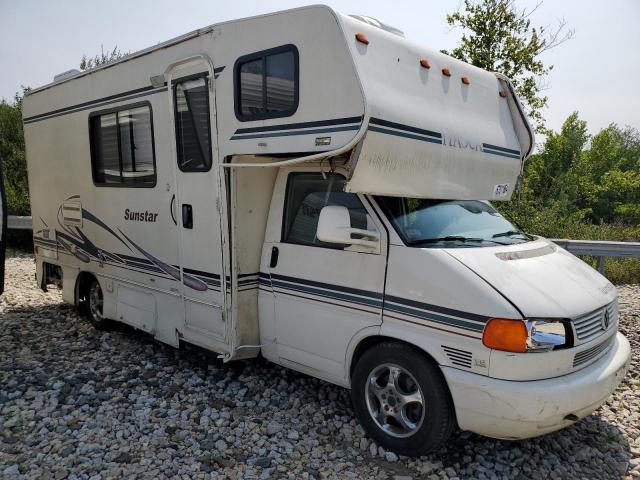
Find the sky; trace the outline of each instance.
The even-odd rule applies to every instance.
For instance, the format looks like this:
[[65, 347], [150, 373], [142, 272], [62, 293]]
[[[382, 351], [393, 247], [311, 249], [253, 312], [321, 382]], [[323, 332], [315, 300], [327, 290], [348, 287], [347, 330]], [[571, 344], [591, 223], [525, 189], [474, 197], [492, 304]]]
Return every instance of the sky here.
[[[292, 0], [237, 0], [232, 2], [208, 0], [111, 0], [107, 2], [84, 0], [0, 0], [0, 98], [11, 99], [22, 85], [37, 87], [52, 81], [54, 75], [78, 66], [83, 53], [92, 56], [117, 45], [122, 51], [136, 51], [204, 26], [223, 21], [305, 5], [311, 2]], [[640, 95], [637, 90], [640, 79], [640, 0], [618, 0], [611, 2], [592, 0], [546, 0], [531, 16], [533, 25], [556, 25], [562, 18], [575, 33], [573, 39], [544, 54], [543, 61], [555, 67], [546, 80], [549, 106], [543, 113], [551, 130], [559, 130], [567, 116], [577, 109], [593, 134], [612, 123], [640, 128]], [[446, 15], [459, 7], [461, 0], [370, 0], [366, 1], [326, 0], [327, 4], [344, 13], [369, 15], [403, 30], [407, 38], [435, 49], [450, 49], [456, 46], [462, 32], [446, 25]], [[517, 6], [530, 8], [539, 3], [534, 0], [517, 0]]]

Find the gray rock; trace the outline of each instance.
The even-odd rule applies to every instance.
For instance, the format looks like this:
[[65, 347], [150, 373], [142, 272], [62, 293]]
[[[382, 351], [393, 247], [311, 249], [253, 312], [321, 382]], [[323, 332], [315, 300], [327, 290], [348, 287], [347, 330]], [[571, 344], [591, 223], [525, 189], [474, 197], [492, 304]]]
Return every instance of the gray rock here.
[[267, 435], [272, 436], [282, 431], [284, 427], [279, 423], [274, 421], [268, 424], [267, 427], [266, 431]]
[[33, 280], [33, 256], [8, 257], [6, 291], [0, 298], [0, 427], [0, 477], [87, 480], [90, 476], [106, 478], [167, 478], [340, 479], [474, 478], [479, 479], [532, 478], [538, 480], [574, 478], [640, 478], [640, 314], [640, 286], [619, 286], [620, 328], [630, 341], [632, 352], [630, 371], [621, 387], [600, 409], [571, 427], [539, 438], [513, 443], [493, 440], [460, 431], [439, 451], [418, 459], [408, 458], [374, 444], [357, 424], [345, 390], [260, 360], [223, 364], [212, 355], [189, 346], [177, 351], [125, 326], [99, 334], [69, 306], [62, 303], [59, 290], [40, 291]]
[[391, 462], [396, 462], [398, 461], [398, 457], [394, 452], [388, 451], [387, 451], [384, 458], [388, 461]]

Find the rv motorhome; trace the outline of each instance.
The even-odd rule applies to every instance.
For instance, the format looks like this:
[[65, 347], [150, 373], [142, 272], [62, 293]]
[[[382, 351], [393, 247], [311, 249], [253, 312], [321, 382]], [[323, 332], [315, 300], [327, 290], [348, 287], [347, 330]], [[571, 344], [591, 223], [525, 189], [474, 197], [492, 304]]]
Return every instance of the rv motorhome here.
[[185, 341], [219, 353], [225, 361], [263, 356], [270, 361], [351, 389], [354, 409], [363, 427], [379, 444], [403, 454], [419, 455], [441, 445], [456, 427], [496, 438], [521, 440], [568, 426], [598, 408], [619, 384], [629, 366], [630, 346], [618, 330], [617, 289], [593, 269], [546, 239], [525, 234], [495, 210], [489, 202], [509, 200], [534, 143], [533, 134], [509, 80], [406, 40], [400, 31], [368, 17], [342, 15], [325, 6], [312, 6], [209, 26], [85, 72], [66, 72], [53, 83], [31, 91], [23, 102], [38, 284], [61, 283], [64, 300], [76, 305], [98, 329], [113, 321], [124, 322], [174, 347]]

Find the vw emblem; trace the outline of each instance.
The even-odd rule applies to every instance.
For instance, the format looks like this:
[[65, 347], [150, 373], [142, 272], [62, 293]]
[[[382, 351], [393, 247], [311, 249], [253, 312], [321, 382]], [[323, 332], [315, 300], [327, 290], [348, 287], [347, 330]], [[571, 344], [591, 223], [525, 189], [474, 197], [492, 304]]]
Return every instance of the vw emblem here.
[[602, 327], [603, 330], [607, 330], [609, 328], [610, 322], [610, 318], [609, 311], [607, 310], [605, 310], [601, 323]]

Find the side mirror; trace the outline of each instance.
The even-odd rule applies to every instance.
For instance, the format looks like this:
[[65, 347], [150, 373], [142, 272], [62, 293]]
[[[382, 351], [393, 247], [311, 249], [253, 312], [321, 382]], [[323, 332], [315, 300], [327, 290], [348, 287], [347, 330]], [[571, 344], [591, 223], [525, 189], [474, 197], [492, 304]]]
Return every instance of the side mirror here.
[[[349, 245], [361, 245], [367, 247], [374, 248], [378, 246], [379, 236], [377, 232], [354, 228], [352, 228], [348, 209], [343, 206], [324, 206], [320, 213], [316, 235], [319, 240], [327, 243], [331, 243]], [[353, 234], [364, 238], [352, 238]]]

